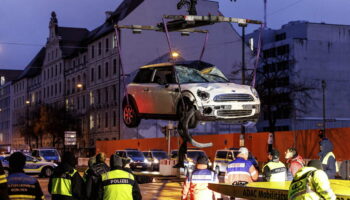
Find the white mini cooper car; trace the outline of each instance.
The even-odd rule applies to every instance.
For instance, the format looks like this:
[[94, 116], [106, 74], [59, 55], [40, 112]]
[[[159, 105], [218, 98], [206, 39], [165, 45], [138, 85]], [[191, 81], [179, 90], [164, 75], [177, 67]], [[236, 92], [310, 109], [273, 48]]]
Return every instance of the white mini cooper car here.
[[224, 121], [237, 124], [255, 123], [258, 118], [260, 110], [260, 101], [257, 92], [253, 87], [231, 83], [218, 68], [211, 64], [200, 61], [182, 61], [173, 63], [164, 63], [142, 66], [137, 73], [133, 81], [127, 85], [127, 90], [128, 96], [125, 96], [123, 102], [123, 118], [124, 122], [127, 127], [137, 127], [142, 119], [154, 119], [179, 120], [185, 110], [192, 108], [196, 109], [196, 114], [190, 119], [189, 128], [195, 128], [198, 121]]

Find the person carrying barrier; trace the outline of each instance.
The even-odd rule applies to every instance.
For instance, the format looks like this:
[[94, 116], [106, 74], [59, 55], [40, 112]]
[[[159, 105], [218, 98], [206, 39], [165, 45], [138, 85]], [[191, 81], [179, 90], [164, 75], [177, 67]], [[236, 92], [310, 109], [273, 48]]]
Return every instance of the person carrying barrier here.
[[296, 173], [303, 167], [304, 167], [305, 163], [303, 159], [299, 154], [298, 156], [297, 150], [294, 148], [288, 148], [285, 153], [285, 156], [286, 162], [288, 166], [287, 177], [288, 175], [288, 180], [292, 180]]
[[262, 170], [264, 177], [265, 180], [269, 182], [281, 182], [286, 181], [287, 175], [287, 170], [284, 164], [279, 160], [280, 156], [279, 150], [273, 149], [268, 153], [268, 156], [269, 162], [264, 166]]
[[98, 195], [99, 199], [108, 200], [141, 200], [142, 198], [138, 185], [134, 177], [134, 175], [122, 169], [123, 163], [122, 158], [115, 154], [113, 154], [110, 159], [110, 163], [111, 171], [105, 173], [100, 176], [98, 183]]
[[52, 196], [52, 200], [72, 200], [85, 199], [85, 187], [84, 182], [82, 178], [75, 168], [77, 162], [75, 157], [72, 152], [64, 152], [62, 158], [62, 162], [54, 170], [53, 175], [49, 178], [48, 190]]
[[314, 199], [320, 199], [335, 200], [336, 197], [330, 186], [330, 183], [327, 175], [322, 169], [322, 165], [321, 161], [317, 160], [311, 160], [306, 167], [301, 168], [295, 175], [294, 179], [290, 185], [288, 193], [288, 199], [291, 200]]
[[7, 178], [4, 170], [2, 164], [1, 160], [0, 162], [0, 197], [3, 197], [4, 200], [8, 200], [9, 199], [8, 197], [8, 193]]
[[233, 184], [235, 185], [244, 184], [255, 181], [258, 179], [258, 172], [254, 166], [248, 159], [249, 152], [247, 148], [243, 147], [241, 147], [235, 160], [229, 163], [227, 169], [227, 171], [225, 177], [225, 183], [228, 184]]
[[45, 199], [39, 183], [36, 178], [31, 177], [25, 174], [23, 170], [26, 162], [26, 157], [20, 152], [14, 152], [9, 158], [9, 175], [7, 179], [8, 185], [8, 196], [10, 200], [41, 200]]
[[197, 163], [196, 168], [191, 174], [187, 176], [183, 187], [182, 196], [182, 200], [186, 200], [189, 194], [191, 200], [206, 200], [221, 199], [221, 195], [218, 193], [214, 192], [208, 188], [208, 184], [211, 183], [219, 183], [218, 177], [216, 173], [213, 171], [208, 169], [208, 158], [205, 156], [199, 156], [197, 160]]
[[338, 166], [336, 162], [336, 158], [333, 152], [333, 145], [331, 141], [326, 138], [323, 138], [320, 143], [320, 151], [318, 155], [320, 156], [320, 160], [322, 163], [324, 172], [326, 173], [329, 179], [334, 179], [336, 174], [339, 170], [338, 171]]

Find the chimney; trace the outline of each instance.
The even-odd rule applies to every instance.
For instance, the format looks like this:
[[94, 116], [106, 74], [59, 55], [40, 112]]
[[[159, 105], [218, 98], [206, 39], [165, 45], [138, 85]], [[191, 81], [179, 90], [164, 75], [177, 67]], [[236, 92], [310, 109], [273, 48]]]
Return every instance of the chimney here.
[[106, 17], [106, 21], [107, 20], [112, 16], [113, 12], [114, 11], [106, 11], [105, 13]]

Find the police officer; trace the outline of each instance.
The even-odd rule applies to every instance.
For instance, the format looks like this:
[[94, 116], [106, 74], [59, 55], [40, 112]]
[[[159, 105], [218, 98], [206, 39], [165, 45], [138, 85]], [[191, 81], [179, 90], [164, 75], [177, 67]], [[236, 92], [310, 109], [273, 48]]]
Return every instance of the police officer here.
[[338, 171], [338, 167], [337, 165], [335, 156], [333, 152], [333, 146], [332, 142], [325, 138], [320, 142], [320, 153], [319, 151], [320, 160], [322, 163], [324, 172], [326, 173], [329, 179], [334, 179], [336, 174]]
[[121, 158], [117, 155], [113, 154], [110, 159], [110, 163], [111, 171], [106, 173], [102, 174], [98, 184], [99, 194], [99, 198], [105, 200], [141, 200], [142, 198], [137, 182], [135, 180], [134, 175], [122, 169], [123, 163]]
[[229, 163], [227, 169], [227, 171], [225, 177], [225, 183], [230, 184], [236, 184], [247, 183], [255, 181], [258, 179], [258, 172], [254, 166], [251, 161], [248, 160], [248, 158], [249, 152], [247, 148], [243, 147], [241, 147], [235, 160]]
[[25, 165], [26, 159], [25, 155], [24, 155], [20, 152], [14, 152], [9, 158], [9, 173], [10, 173], [7, 180], [8, 182], [8, 193], [9, 199], [14, 200], [20, 199], [23, 200], [40, 200], [45, 199], [45, 198], [42, 191], [38, 181], [34, 178], [29, 176], [24, 173], [23, 169]]
[[5, 199], [3, 200], [8, 200], [8, 193], [7, 180], [2, 164], [1, 160], [0, 162], [0, 197], [2, 197]]
[[336, 197], [330, 186], [330, 182], [329, 181], [326, 173], [322, 169], [322, 163], [318, 160], [311, 160], [308, 164], [308, 166], [303, 168], [297, 172], [289, 188], [288, 195], [288, 199], [292, 200], [313, 199], [324, 199], [335, 200]]
[[188, 196], [189, 193], [190, 195], [190, 199], [193, 200], [211, 200], [221, 198], [219, 194], [214, 192], [208, 188], [208, 183], [219, 183], [218, 177], [216, 173], [215, 172], [208, 169], [208, 158], [205, 156], [200, 156], [197, 160], [197, 164], [196, 168], [191, 175], [188, 175], [184, 184], [182, 194], [182, 200], [186, 200]]
[[110, 169], [105, 163], [106, 158], [104, 153], [100, 152], [102, 153], [97, 154], [96, 157], [96, 163], [92, 165], [90, 172], [87, 176], [86, 187], [86, 195], [87, 199], [96, 200], [98, 197], [98, 193], [96, 189], [98, 186], [98, 181], [101, 175], [102, 174], [108, 172]]
[[72, 152], [64, 152], [62, 157], [62, 161], [59, 166], [55, 168], [53, 174], [50, 178], [48, 186], [48, 190], [52, 195], [52, 200], [68, 200], [85, 199], [85, 190], [84, 181], [75, 168], [76, 162], [76, 158]]
[[266, 181], [273, 182], [286, 181], [287, 170], [285, 166], [282, 162], [279, 161], [280, 155], [279, 151], [275, 149], [273, 149], [268, 153], [268, 157], [269, 161], [263, 168], [262, 171], [264, 175]]

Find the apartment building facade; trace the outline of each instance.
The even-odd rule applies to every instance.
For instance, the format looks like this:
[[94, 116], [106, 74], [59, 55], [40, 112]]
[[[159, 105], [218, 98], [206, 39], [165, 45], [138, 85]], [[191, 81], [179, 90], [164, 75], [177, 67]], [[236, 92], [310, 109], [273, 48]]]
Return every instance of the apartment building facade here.
[[[164, 33], [145, 31], [140, 34], [133, 34], [131, 30], [120, 29], [119, 35], [121, 43], [121, 57], [119, 54], [115, 38], [116, 33], [114, 28], [114, 24], [127, 25], [137, 24], [148, 25], [155, 25], [161, 21], [163, 14], [186, 14], [185, 10], [176, 10], [177, 0], [166, 1], [160, 0], [145, 1], [141, 0], [124, 0], [114, 12], [107, 12], [105, 23], [93, 30], [89, 31], [83, 28], [61, 27], [56, 13], [52, 13], [49, 25], [49, 36], [45, 46], [27, 67], [24, 73], [12, 87], [21, 89], [16, 90], [14, 97], [19, 102], [13, 112], [19, 112], [37, 104], [62, 105], [80, 115], [82, 133], [80, 134], [78, 144], [80, 148], [94, 148], [95, 141], [102, 140], [111, 140], [131, 138], [162, 137], [160, 126], [168, 123], [168, 121], [156, 120], [144, 120], [139, 128], [129, 129], [125, 127], [122, 121], [120, 108], [123, 97], [123, 79], [129, 80], [134, 72], [141, 66], [151, 62], [168, 53], [169, 51]], [[222, 23], [204, 27], [210, 34], [203, 60], [214, 63], [231, 79], [235, 79], [231, 73], [241, 64], [241, 39], [230, 23]], [[173, 49], [179, 51], [182, 57], [188, 60], [198, 59], [205, 39], [205, 35], [193, 34], [187, 37], [182, 37], [180, 33], [170, 33]], [[239, 131], [240, 127], [228, 124], [223, 125], [215, 124], [205, 124], [194, 131], [198, 134], [209, 134], [217, 133], [218, 127], [224, 132], [232, 132]], [[198, 11], [201, 16], [210, 13], [219, 15], [218, 2], [204, 1], [198, 1]], [[250, 51], [247, 47], [246, 62], [250, 61]], [[121, 61], [125, 70], [125, 76], [121, 76]], [[43, 145], [52, 146], [49, 137]], [[16, 141], [25, 143], [17, 133]], [[28, 71], [36, 71], [29, 76]]]
[[[350, 51], [350, 25], [342, 25], [319, 23], [314, 23], [303, 21], [292, 21], [276, 30], [268, 29], [262, 30], [262, 36], [263, 46], [262, 51], [263, 55], [260, 66], [266, 73], [285, 71], [284, 75], [279, 82], [281, 90], [282, 88], [294, 83], [304, 84], [312, 89], [307, 92], [310, 98], [303, 96], [293, 100], [293, 109], [278, 110], [275, 114], [278, 114], [275, 130], [280, 130], [323, 129], [323, 111], [325, 114], [326, 128], [350, 127], [350, 108], [349, 101], [350, 89], [349, 91], [350, 81], [346, 76], [350, 71], [349, 65], [350, 59], [349, 55]], [[269, 131], [269, 125], [267, 115], [263, 113], [257, 127], [259, 131]], [[253, 47], [257, 47], [257, 43], [261, 30], [257, 30], [252, 33], [247, 35], [247, 40]], [[324, 81], [326, 86], [323, 94], [322, 81]], [[305, 102], [306, 107], [302, 106]], [[325, 99], [322, 98], [324, 93]], [[325, 109], [322, 108], [324, 103]]]

